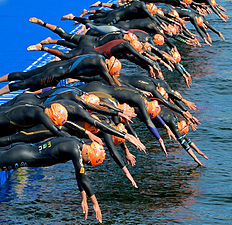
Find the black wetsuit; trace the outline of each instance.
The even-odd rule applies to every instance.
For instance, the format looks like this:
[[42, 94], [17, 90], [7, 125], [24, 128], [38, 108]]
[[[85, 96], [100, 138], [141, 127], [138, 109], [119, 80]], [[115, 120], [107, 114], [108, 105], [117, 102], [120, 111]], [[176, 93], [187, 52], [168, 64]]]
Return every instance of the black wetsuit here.
[[[130, 20], [138, 17], [143, 18], [148, 17], [155, 21], [157, 19], [153, 17], [146, 6], [147, 5], [143, 2], [137, 1], [133, 1], [129, 3], [119, 7], [116, 9], [107, 11], [96, 18], [95, 16], [94, 21], [96, 23], [105, 24], [112, 25], [110, 24], [115, 24], [122, 20]], [[80, 22], [82, 22], [82, 18], [76, 17], [74, 17], [74, 20]], [[92, 18], [91, 18], [89, 19], [94, 19]]]
[[58, 138], [52, 138], [48, 140], [38, 143], [33, 144], [17, 143], [10, 146], [6, 147], [0, 149], [0, 168], [4, 170], [15, 169], [22, 167], [42, 167], [54, 165], [60, 163], [64, 163], [71, 160], [74, 166], [76, 177], [77, 182], [80, 192], [84, 190], [90, 198], [94, 193], [87, 177], [85, 171], [82, 160], [81, 151], [82, 147], [82, 143], [78, 139], [74, 137], [60, 137]]
[[[186, 151], [187, 151], [191, 148], [190, 145], [192, 141], [187, 136], [187, 135], [180, 136], [182, 135], [180, 135], [177, 123], [178, 121], [178, 117], [173, 113], [166, 107], [165, 106], [161, 106], [162, 110], [161, 109], [160, 115], [165, 122], [169, 127], [177, 139], [177, 140]], [[152, 121], [157, 125], [157, 127], [159, 126], [155, 120]]]
[[[54, 31], [55, 33], [59, 34], [60, 37], [65, 38], [66, 41], [61, 40], [56, 43], [66, 47], [70, 47], [72, 49], [66, 53], [60, 50], [52, 48], [45, 48], [47, 49], [41, 48], [45, 51], [59, 57], [61, 59], [69, 59], [79, 55], [88, 54], [100, 54], [107, 58], [114, 56], [119, 59], [127, 59], [133, 62], [135, 61], [130, 59], [134, 57], [141, 67], [149, 71], [149, 66], [157, 65], [157, 63], [147, 58], [140, 54], [130, 45], [128, 41], [123, 39], [125, 33], [121, 32], [114, 32], [108, 33], [99, 37], [95, 37], [90, 35], [86, 35], [82, 36], [83, 35], [70, 34], [66, 33], [63, 29], [57, 27]], [[73, 46], [74, 43], [77, 46]]]
[[[39, 105], [25, 104], [23, 105], [19, 105], [8, 107], [1, 107], [0, 116], [0, 136], [4, 136], [12, 134], [24, 128], [27, 128], [32, 127], [38, 124], [42, 124], [54, 134], [52, 135], [59, 136], [67, 136], [67, 134], [62, 132], [56, 127], [48, 116], [44, 111], [45, 110], [45, 106]], [[47, 106], [50, 107], [49, 103]]]
[[8, 84], [10, 91], [22, 90], [29, 88], [32, 90], [37, 90], [44, 87], [53, 86], [57, 85], [61, 79], [70, 78], [78, 78], [88, 76], [90, 79], [92, 75], [100, 75], [102, 78], [107, 80], [112, 85], [116, 85], [114, 81], [110, 75], [109, 75], [107, 67], [105, 63], [105, 59], [102, 55], [96, 54], [87, 54], [85, 55], [79, 56], [72, 58], [68, 60], [57, 61], [51, 62], [41, 67], [25, 72], [14, 72], [9, 74], [8, 79], [9, 81], [13, 81], [20, 80], [20, 81]]
[[[5, 146], [19, 142], [32, 143], [42, 141], [48, 138], [50, 138], [54, 136], [55, 135], [42, 124], [40, 124], [27, 129], [23, 129], [20, 131], [8, 136], [0, 137], [0, 147]], [[108, 149], [110, 153], [110, 154], [119, 167], [122, 168], [125, 166], [125, 163], [114, 144], [112, 140], [112, 135], [107, 132], [103, 132], [100, 130], [97, 134], [98, 136], [103, 138]], [[84, 122], [80, 121], [76, 123], [70, 122], [72, 121], [66, 121], [68, 122], [64, 125], [59, 127], [61, 131], [67, 132], [69, 134], [73, 136], [75, 136], [79, 138], [86, 138], [84, 126]], [[100, 120], [101, 124], [105, 125], [105, 127], [110, 127], [113, 125], [115, 125], [111, 119], [106, 116], [98, 114], [90, 114], [92, 115], [96, 115]], [[118, 136], [117, 133], [112, 130], [113, 134]], [[122, 134], [121, 137], [123, 137]]]
[[[160, 136], [157, 130], [151, 120], [147, 111], [147, 108], [144, 100], [144, 96], [138, 91], [136, 89], [128, 88], [130, 87], [111, 88], [111, 86], [106, 85], [102, 83], [95, 81], [85, 85], [79, 86], [79, 88], [85, 91], [90, 93], [93, 91], [105, 92], [111, 95], [121, 103], [126, 103], [133, 107], [138, 107], [142, 115], [141, 119], [146, 125], [152, 133], [157, 139], [160, 139]], [[164, 125], [163, 120], [159, 117], [156, 118]]]
[[[169, 101], [164, 98], [156, 89], [158, 87], [162, 87], [164, 86], [166, 90], [167, 88], [167, 92], [172, 98], [173, 96], [174, 101], [178, 101], [179, 98], [175, 95], [173, 90], [170, 87], [164, 80], [156, 79], [150, 78], [152, 77], [145, 76], [139, 75], [141, 76], [136, 75], [130, 76], [123, 75], [121, 74], [119, 78], [118, 78], [122, 84], [127, 84], [131, 85], [136, 88], [146, 91], [151, 92], [153, 96], [153, 98], [160, 102], [159, 103], [163, 104], [167, 106], [172, 110], [173, 110], [178, 113], [183, 114], [183, 111], [187, 111], [187, 107], [186, 109], [180, 102], [178, 102], [178, 106], [173, 104]], [[181, 106], [181, 108], [178, 107]]]

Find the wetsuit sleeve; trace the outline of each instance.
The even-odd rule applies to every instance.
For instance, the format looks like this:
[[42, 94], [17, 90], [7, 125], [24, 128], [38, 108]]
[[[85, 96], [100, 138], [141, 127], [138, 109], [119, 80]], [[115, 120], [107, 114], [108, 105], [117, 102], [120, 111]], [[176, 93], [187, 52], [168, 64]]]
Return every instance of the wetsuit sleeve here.
[[56, 127], [48, 116], [42, 111], [37, 114], [37, 115], [42, 124], [50, 130], [54, 135], [59, 136], [67, 137], [70, 136], [69, 134], [60, 130]]
[[109, 107], [108, 104], [106, 108], [103, 102], [101, 107], [101, 103], [100, 106], [95, 106], [95, 105], [90, 103], [82, 102], [84, 105], [86, 109], [93, 111], [98, 112], [105, 115], [116, 116], [119, 114], [117, 113], [121, 111], [120, 110], [116, 110], [116, 108], [109, 108]]
[[106, 66], [105, 62], [101, 59], [99, 63], [97, 64], [99, 69], [99, 75], [109, 82], [109, 84], [113, 86], [117, 85], [108, 72], [107, 66]]
[[162, 118], [158, 115], [158, 116], [155, 117], [156, 121], [158, 122], [163, 126], [165, 126], [165, 123]]
[[122, 158], [120, 154], [115, 147], [114, 142], [113, 144], [112, 136], [108, 134], [104, 133], [103, 132], [103, 137], [108, 150], [109, 150], [110, 154], [113, 159], [121, 169], [125, 166], [125, 163]]
[[132, 127], [130, 123], [125, 123], [125, 128], [127, 129], [128, 133], [132, 134], [134, 137], [138, 138], [138, 136], [134, 129]]
[[112, 9], [116, 9], [120, 7], [120, 5], [113, 3], [110, 8]]
[[118, 136], [124, 138], [125, 134], [124, 132], [121, 132], [116, 129], [112, 127], [107, 124], [104, 124], [100, 121], [99, 121], [91, 116], [92, 115], [85, 110], [80, 108], [77, 111], [76, 109], [75, 116], [76, 118], [80, 118], [84, 120], [86, 122], [94, 126], [104, 132], [108, 133], [112, 135]]
[[82, 127], [75, 123], [71, 121], [67, 121], [63, 126], [68, 129], [73, 130], [77, 132], [80, 132], [81, 134], [85, 134], [85, 132], [86, 130]]
[[173, 99], [174, 103], [181, 109], [184, 111], [188, 111], [188, 109], [185, 105], [185, 104], [180, 101], [181, 100]]
[[140, 99], [136, 99], [138, 100], [136, 101], [140, 112], [141, 114], [140, 119], [141, 117], [141, 119], [146, 125], [151, 132], [155, 137], [158, 141], [161, 138], [159, 134], [157, 129], [151, 120], [151, 119], [147, 111], [146, 105], [141, 95]]
[[76, 178], [78, 187], [80, 191], [80, 192], [84, 190], [89, 198], [90, 197], [95, 194], [94, 193], [90, 183], [85, 173], [85, 171], [82, 160], [79, 144], [80, 143], [73, 143], [73, 146], [69, 146], [73, 148], [73, 151], [70, 151], [70, 156], [71, 154], [73, 164], [75, 169]]
[[70, 58], [68, 53], [65, 53], [58, 49], [50, 48], [46, 47], [46, 51], [44, 47], [42, 47], [42, 50], [47, 52], [58, 57], [63, 60], [65, 59], [69, 59]]
[[174, 63], [174, 66], [177, 71], [183, 76], [185, 73], [186, 72], [187, 72], [183, 66], [182, 64], [178, 63]]
[[152, 66], [155, 64], [150, 60], [149, 60], [142, 55], [133, 48], [129, 43], [125, 43], [125, 44], [127, 47], [129, 53], [130, 53], [139, 59], [141, 62], [142, 63], [148, 64], [148, 65]]

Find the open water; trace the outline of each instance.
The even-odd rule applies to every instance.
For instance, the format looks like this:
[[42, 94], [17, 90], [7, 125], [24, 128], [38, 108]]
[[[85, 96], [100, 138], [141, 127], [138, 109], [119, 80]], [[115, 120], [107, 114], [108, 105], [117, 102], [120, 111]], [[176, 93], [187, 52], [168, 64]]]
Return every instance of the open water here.
[[[193, 114], [202, 121], [196, 132], [190, 132], [190, 136], [202, 151], [210, 157], [209, 161], [199, 157], [204, 164], [203, 168], [197, 166], [187, 154], [174, 143], [167, 140], [166, 135], [162, 133], [168, 148], [169, 156], [165, 158], [157, 143], [147, 130], [140, 123], [136, 124], [136, 130], [140, 137], [147, 146], [148, 154], [145, 155], [132, 147], [130, 148], [137, 158], [136, 166], [129, 169], [137, 182], [139, 189], [132, 188], [122, 172], [108, 156], [104, 164], [96, 168], [87, 168], [88, 174], [97, 192], [96, 194], [102, 210], [104, 224], [218, 224], [232, 224], [232, 175], [231, 171], [232, 117], [232, 75], [231, 71], [232, 47], [232, 27], [231, 18], [226, 24], [213, 15], [208, 17], [209, 22], [222, 32], [225, 37], [225, 42], [212, 33], [213, 47], [204, 45], [200, 48], [179, 47], [185, 67], [191, 72], [193, 79], [193, 84], [190, 89], [186, 88], [182, 79], [176, 74], [167, 74], [166, 76], [171, 86], [176, 88], [189, 100], [196, 102], [199, 110]], [[0, 187], [0, 224], [97, 224], [91, 205], [87, 222], [83, 218], [80, 205], [80, 198], [76, 185], [74, 170], [71, 162], [42, 169], [25, 168], [16, 171], [6, 183]], [[78, 6], [73, 0], [68, 6], [63, 6], [60, 1], [49, 3], [43, 1], [38, 5], [24, 1], [14, 4], [10, 1], [0, 1], [1, 10], [0, 15], [3, 34], [1, 38], [2, 45], [0, 71], [2, 75], [8, 72], [23, 70], [36, 60], [35, 56], [42, 53], [28, 53], [20, 48], [36, 43], [52, 33], [42, 28], [25, 22], [25, 26], [21, 26], [22, 19], [38, 16], [50, 22], [58, 25], [56, 18], [70, 12], [76, 12], [80, 13], [82, 8], [90, 5], [94, 1], [87, 1]], [[219, 1], [227, 10], [227, 15], [231, 17], [232, 5], [230, 0]], [[71, 23], [59, 21], [59, 25], [70, 30], [73, 29]], [[9, 13], [13, 10], [13, 14]]]

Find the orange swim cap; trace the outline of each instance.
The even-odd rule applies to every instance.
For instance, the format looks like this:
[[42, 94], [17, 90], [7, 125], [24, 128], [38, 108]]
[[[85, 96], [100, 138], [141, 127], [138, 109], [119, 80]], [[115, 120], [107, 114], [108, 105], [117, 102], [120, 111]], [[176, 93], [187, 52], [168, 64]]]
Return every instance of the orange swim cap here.
[[[86, 122], [84, 124], [84, 128], [94, 134], [98, 133], [100, 129], [96, 128], [95, 126], [90, 124]], [[101, 120], [94, 114], [90, 115], [95, 119], [97, 119], [99, 121]]]
[[[128, 111], [126, 112], [130, 111], [132, 115], [133, 114], [135, 113], [135, 112], [134, 108], [125, 103], [121, 104], [118, 104], [118, 108], [124, 112], [124, 111]], [[125, 122], [126, 121], [122, 118], [120, 118], [121, 122]], [[129, 119], [132, 119], [132, 117], [129, 117]]]
[[116, 58], [113, 56], [111, 56], [109, 60], [107, 58], [106, 62], [108, 66], [109, 72], [111, 76], [117, 76], [115, 77], [119, 76], [122, 66], [121, 62]]
[[[112, 135], [113, 143], [116, 145], [123, 144], [121, 143], [125, 142], [125, 140], [126, 139], [122, 138]], [[125, 127], [122, 123], [120, 123], [116, 126], [114, 126], [114, 128], [120, 131], [128, 133], [127, 132], [127, 131]]]
[[68, 112], [66, 108], [62, 105], [58, 103], [52, 103], [50, 107], [51, 108], [47, 108], [46, 107], [45, 112], [49, 117], [55, 125], [61, 126], [66, 123], [68, 116]]
[[95, 104], [95, 105], [99, 105], [100, 103], [100, 98], [97, 96], [93, 94], [85, 94], [81, 95], [81, 97], [82, 98], [88, 103]]
[[177, 123], [179, 131], [182, 136], [187, 134], [189, 131], [189, 125], [185, 122], [187, 121], [183, 120], [179, 122], [177, 122]]
[[158, 13], [160, 15], [164, 16], [164, 11], [163, 13], [162, 9], [158, 8], [157, 14]]
[[130, 41], [131, 46], [136, 50], [136, 51], [141, 52], [143, 47], [140, 41], [137, 40], [134, 40]]
[[97, 166], [103, 162], [105, 158], [106, 153], [105, 152], [104, 147], [96, 142], [92, 142], [91, 145], [87, 145], [88, 153], [90, 160], [91, 166], [95, 167], [96, 166]]
[[215, 6], [216, 8], [217, 4], [215, 0], [211, 0], [211, 3], [214, 8]]
[[164, 88], [162, 87], [158, 87], [156, 88], [159, 93], [167, 100], [168, 100], [168, 94]]
[[169, 33], [173, 33], [171, 34], [175, 35], [177, 34], [177, 30], [176, 27], [170, 24], [168, 25]]
[[185, 3], [189, 5], [192, 4], [192, 0], [184, 0]]
[[179, 13], [175, 10], [174, 10], [170, 13], [176, 17], [179, 17]]
[[153, 42], [154, 40], [155, 44], [160, 45], [160, 46], [164, 44], [164, 37], [160, 34], [155, 34], [153, 37]]
[[147, 104], [147, 110], [149, 115], [152, 119], [159, 115], [159, 114], [161, 110], [161, 108], [159, 104], [158, 105], [158, 101], [154, 100], [152, 101], [148, 101]]
[[130, 41], [134, 40], [138, 40], [137, 36], [133, 33], [131, 32], [129, 32], [125, 34], [123, 38], [126, 40]]
[[156, 5], [154, 3], [150, 3], [145, 5], [147, 6], [147, 7], [152, 16], [153, 16], [157, 13], [158, 9]]
[[181, 55], [177, 52], [176, 51], [172, 53], [174, 59], [178, 64], [181, 60]]
[[199, 26], [202, 26], [204, 22], [203, 18], [200, 16], [198, 17], [196, 17], [196, 21]]

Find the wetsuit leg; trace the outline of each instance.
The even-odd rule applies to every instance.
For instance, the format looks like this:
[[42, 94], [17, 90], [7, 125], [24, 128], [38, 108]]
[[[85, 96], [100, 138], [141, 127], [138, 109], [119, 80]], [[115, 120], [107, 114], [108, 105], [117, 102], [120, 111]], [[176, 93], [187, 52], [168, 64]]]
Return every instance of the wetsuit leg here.
[[16, 145], [13, 146], [13, 147], [6, 151], [0, 151], [0, 168], [9, 169], [16, 169], [19, 167], [34, 165], [33, 164], [34, 161], [39, 159], [40, 157], [40, 155], [38, 151], [35, 150], [38, 148], [32, 145], [18, 144]]

